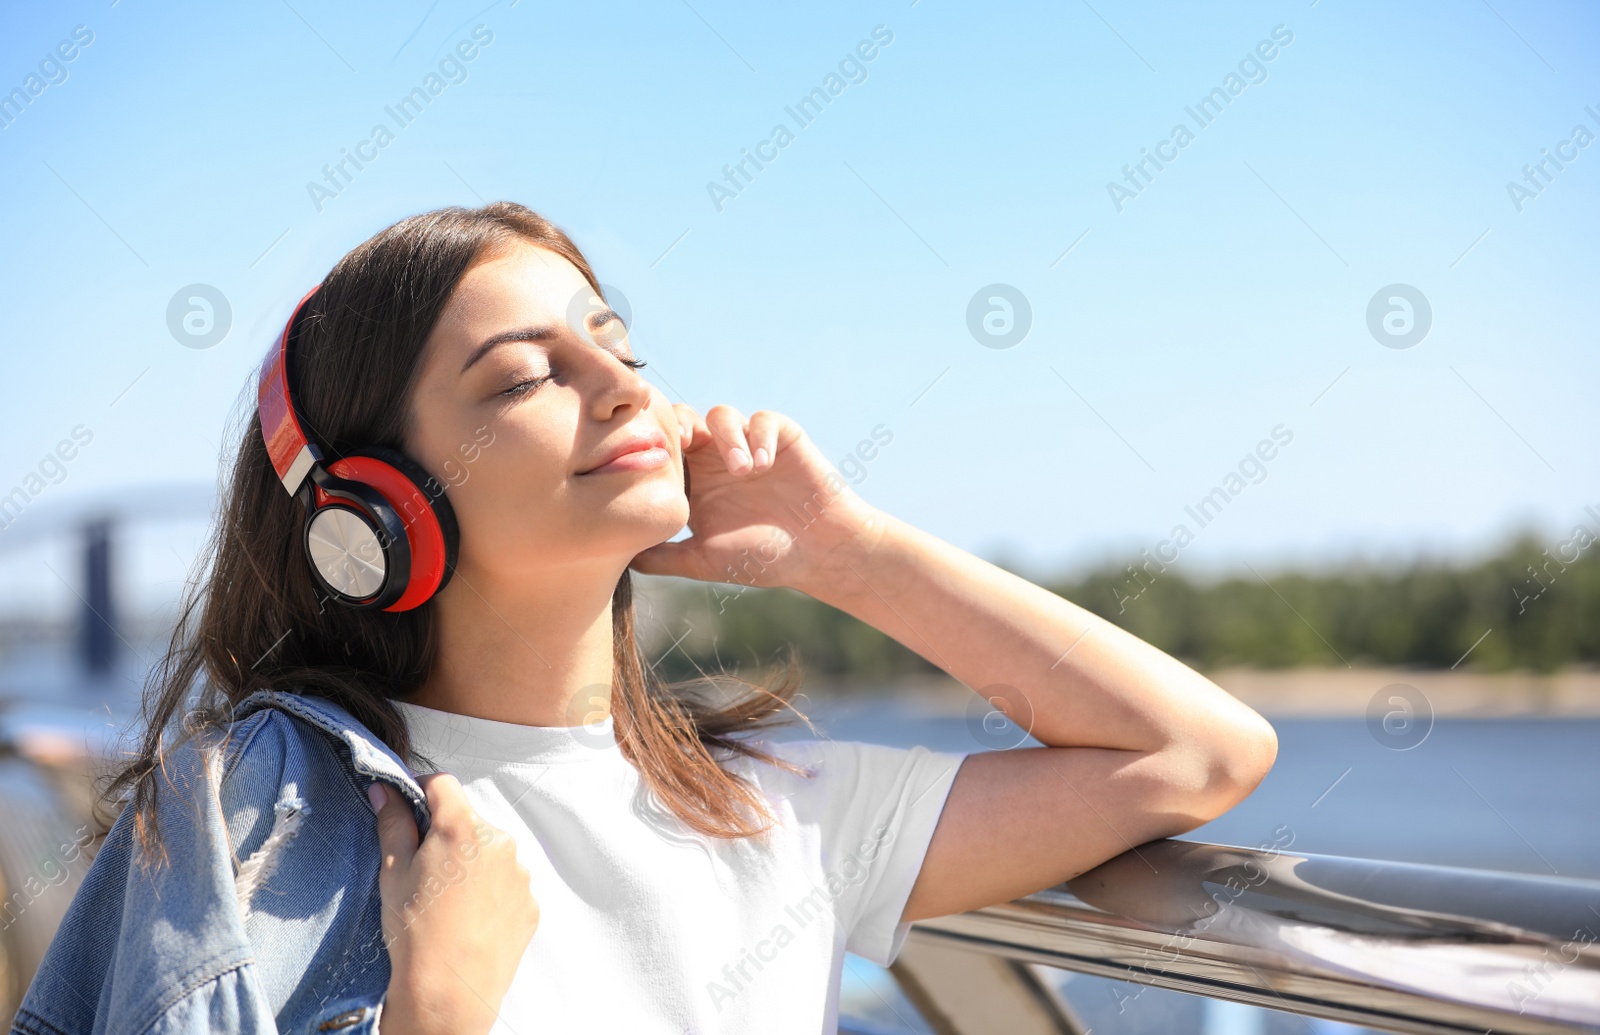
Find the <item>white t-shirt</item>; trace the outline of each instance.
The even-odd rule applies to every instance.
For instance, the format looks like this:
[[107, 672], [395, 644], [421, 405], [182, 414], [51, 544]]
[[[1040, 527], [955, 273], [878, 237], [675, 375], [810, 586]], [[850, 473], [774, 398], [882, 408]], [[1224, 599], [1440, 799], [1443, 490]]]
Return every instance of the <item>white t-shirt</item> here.
[[780, 824], [766, 850], [752, 839], [722, 840], [694, 832], [651, 795], [615, 741], [612, 716], [582, 727], [537, 727], [494, 721], [397, 702], [413, 734], [418, 772], [447, 769], [459, 778], [470, 802], [486, 821], [513, 834], [540, 910], [540, 923], [506, 996], [494, 1034], [623, 1030], [633, 1035], [707, 1035], [711, 1033], [835, 1035], [841, 975], [846, 950], [885, 967], [898, 955], [910, 926], [899, 920], [964, 754], [831, 740], [749, 742], [816, 772], [811, 780], [743, 756], [720, 757], [725, 770], [753, 778]]

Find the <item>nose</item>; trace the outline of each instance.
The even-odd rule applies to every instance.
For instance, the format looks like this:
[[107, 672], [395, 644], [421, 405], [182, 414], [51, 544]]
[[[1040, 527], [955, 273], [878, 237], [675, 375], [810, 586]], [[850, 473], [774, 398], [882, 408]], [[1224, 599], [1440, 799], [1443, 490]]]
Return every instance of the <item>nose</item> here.
[[603, 422], [613, 419], [619, 410], [631, 408], [642, 410], [649, 408], [651, 400], [651, 386], [639, 373], [606, 349], [596, 348], [594, 352], [598, 361], [597, 377], [600, 386], [595, 395], [593, 410], [596, 419]]

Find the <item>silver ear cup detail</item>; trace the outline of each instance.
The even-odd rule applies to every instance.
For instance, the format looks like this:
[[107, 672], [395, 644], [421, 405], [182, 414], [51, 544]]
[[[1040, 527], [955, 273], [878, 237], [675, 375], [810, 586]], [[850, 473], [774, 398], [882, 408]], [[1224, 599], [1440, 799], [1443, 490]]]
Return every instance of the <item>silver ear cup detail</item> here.
[[379, 538], [365, 517], [346, 507], [327, 507], [317, 511], [312, 518], [307, 533], [307, 543], [313, 564], [330, 588], [355, 600], [371, 597], [384, 585], [386, 563]]

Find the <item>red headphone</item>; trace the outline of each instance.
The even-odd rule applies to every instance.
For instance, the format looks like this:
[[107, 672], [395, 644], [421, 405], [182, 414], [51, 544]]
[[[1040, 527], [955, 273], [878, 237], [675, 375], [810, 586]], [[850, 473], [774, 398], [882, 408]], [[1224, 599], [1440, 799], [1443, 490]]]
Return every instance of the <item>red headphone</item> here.
[[400, 612], [419, 606], [448, 584], [456, 566], [459, 541], [457, 522], [441, 482], [397, 450], [374, 446], [357, 449], [324, 466], [322, 452], [304, 431], [292, 388], [291, 363], [300, 317], [308, 300], [320, 290], [320, 283], [301, 299], [261, 367], [258, 386], [258, 417], [269, 457], [286, 491], [306, 508], [302, 541], [315, 581], [330, 599], [346, 606]]

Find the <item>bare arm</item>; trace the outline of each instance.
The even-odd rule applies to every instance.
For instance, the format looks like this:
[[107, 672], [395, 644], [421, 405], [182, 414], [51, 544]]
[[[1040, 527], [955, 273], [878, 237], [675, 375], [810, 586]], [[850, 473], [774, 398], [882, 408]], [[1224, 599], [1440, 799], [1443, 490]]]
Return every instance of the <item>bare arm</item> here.
[[1151, 645], [1075, 604], [880, 511], [873, 511], [854, 538], [799, 588], [888, 634], [978, 692], [1047, 747], [975, 754], [962, 764], [903, 917], [912, 921], [1005, 901], [1057, 884], [1147, 840], [1183, 833], [1220, 815], [1248, 795], [1269, 770], [1276, 756], [1276, 735], [1265, 719], [1202, 675]]

